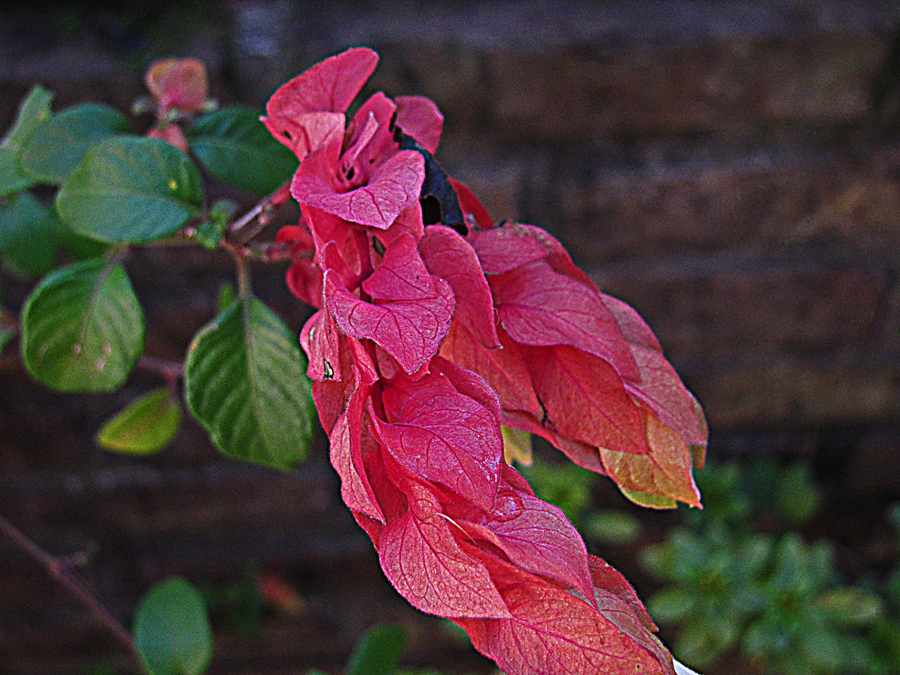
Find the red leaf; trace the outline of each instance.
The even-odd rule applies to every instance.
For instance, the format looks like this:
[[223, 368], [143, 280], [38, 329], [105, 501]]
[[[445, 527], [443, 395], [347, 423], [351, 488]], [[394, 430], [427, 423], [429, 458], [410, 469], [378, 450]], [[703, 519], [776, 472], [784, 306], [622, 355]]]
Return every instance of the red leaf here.
[[607, 472], [620, 487], [630, 491], [678, 500], [693, 506], [700, 506], [700, 497], [691, 473], [692, 460], [690, 450], [681, 435], [664, 423], [650, 410], [641, 409], [647, 441], [650, 449], [649, 454], [641, 455], [601, 448], [600, 455]]
[[444, 117], [436, 105], [431, 99], [421, 96], [398, 96], [395, 100], [397, 107], [396, 125], [405, 133], [415, 139], [420, 145], [433, 154], [436, 152], [443, 129]]
[[600, 558], [589, 554], [588, 559], [595, 593], [600, 592], [614, 595], [628, 605], [642, 627], [655, 633], [657, 628], [631, 585], [622, 574]]
[[369, 243], [365, 230], [336, 216], [307, 205], [302, 205], [303, 217], [309, 224], [315, 247], [316, 254], [315, 261], [321, 268], [337, 270], [346, 288], [357, 289], [363, 273], [370, 272], [369, 259]]
[[701, 425], [694, 406], [694, 398], [685, 388], [675, 370], [661, 353], [638, 346], [632, 346], [632, 352], [641, 370], [641, 379], [639, 383], [626, 382], [626, 387], [633, 396], [644, 403], [656, 413], [661, 421], [679, 433], [688, 444], [705, 444], [707, 439], [706, 431]]
[[414, 606], [422, 611], [446, 617], [508, 617], [509, 613], [484, 564], [461, 550], [450, 528], [456, 526], [441, 512], [438, 500], [423, 486], [408, 484], [405, 490], [410, 502], [410, 512], [388, 523], [380, 535], [380, 562], [385, 574], [400, 594]]
[[494, 221], [487, 210], [467, 186], [451, 177], [450, 181], [457, 194], [459, 203], [464, 215], [467, 226], [470, 231], [477, 228], [486, 229], [493, 227]]
[[[509, 620], [489, 619], [484, 621], [483, 638], [486, 653], [509, 675], [632, 675], [637, 672], [646, 675], [673, 675], [670, 657], [663, 651], [663, 663], [655, 651], [650, 651], [589, 604], [572, 594], [555, 588], [497, 559], [489, 568], [513, 618]], [[651, 640], [649, 632], [645, 630], [646, 637]]]
[[656, 628], [642, 604], [624, 577], [603, 561], [590, 555], [590, 563], [595, 586], [594, 595], [601, 613], [625, 634], [633, 639], [635, 643], [655, 657], [656, 661], [665, 668], [664, 672], [670, 675], [675, 673], [671, 656], [654, 635]]
[[468, 329], [454, 321], [448, 334], [441, 347], [441, 355], [449, 360], [478, 374], [485, 378], [498, 395], [504, 410], [524, 410], [539, 419], [542, 413], [541, 406], [534, 391], [528, 371], [518, 347], [501, 331], [499, 335], [504, 348], [498, 349], [487, 349], [478, 342]]
[[299, 299], [306, 303], [315, 307], [321, 307], [322, 299], [322, 270], [310, 258], [304, 257], [295, 258], [286, 273], [286, 283], [290, 291]]
[[375, 300], [409, 301], [434, 299], [437, 295], [433, 279], [421, 257], [412, 236], [403, 233], [385, 251], [382, 263], [362, 284], [363, 290]]
[[635, 310], [624, 302], [606, 294], [601, 295], [602, 300], [614, 315], [626, 340], [630, 344], [642, 347], [662, 353], [662, 349], [657, 338], [650, 328]]
[[604, 360], [569, 346], [557, 346], [548, 348], [531, 348], [526, 351], [526, 358], [536, 392], [546, 411], [546, 420], [542, 420], [543, 425], [565, 437], [586, 443], [594, 447], [607, 448], [627, 453], [648, 453], [649, 449], [644, 434], [640, 411], [626, 391], [622, 380], [613, 368]]
[[490, 510], [493, 506], [499, 478], [499, 467], [502, 460], [502, 440], [496, 415], [478, 401], [457, 391], [447, 377], [437, 373], [428, 375], [417, 381], [401, 378], [385, 386], [382, 395], [387, 421], [374, 420], [378, 432], [387, 450], [399, 464], [416, 476], [445, 485], [463, 498]]
[[450, 509], [450, 515], [459, 520], [462, 527], [476, 537], [482, 537], [503, 551], [514, 565], [534, 574], [545, 575], [578, 589], [587, 598], [593, 598], [593, 588], [584, 541], [560, 509], [526, 493], [516, 491], [507, 486], [499, 490], [493, 511], [478, 513], [471, 509], [467, 515], [464, 509], [458, 516]]
[[406, 372], [411, 374], [420, 369], [437, 351], [449, 327], [454, 301], [452, 292], [447, 284], [438, 279], [433, 279], [439, 296], [429, 300], [387, 302], [378, 305], [365, 302], [344, 288], [331, 272], [325, 272], [325, 292], [326, 302], [338, 325], [347, 335], [359, 339], [371, 339], [380, 345], [397, 360]]
[[370, 359], [364, 348], [358, 341], [341, 334], [338, 339], [340, 358], [339, 367], [335, 367], [335, 372], [342, 375], [342, 380], [328, 379], [313, 382], [313, 395], [321, 422], [326, 432], [330, 435], [337, 420], [345, 411], [351, 394], [362, 384], [370, 385], [376, 381], [378, 376]]
[[497, 394], [485, 379], [478, 374], [439, 356], [435, 356], [431, 364], [431, 370], [446, 376], [456, 391], [475, 400], [487, 409], [498, 421], [501, 413], [501, 407]]
[[342, 53], [323, 60], [281, 86], [271, 97], [267, 104], [267, 115], [292, 118], [305, 113], [319, 111], [329, 111], [343, 113], [353, 100], [374, 71], [378, 61], [378, 55], [372, 50], [365, 48], [351, 48]]
[[513, 339], [520, 343], [535, 346], [571, 345], [608, 361], [622, 377], [634, 380], [640, 379], [639, 371], [614, 316], [602, 301], [598, 291], [580, 282], [556, 272], [544, 261], [529, 264], [489, 279], [495, 302], [502, 326]]
[[300, 334], [300, 343], [307, 355], [309, 363], [307, 374], [314, 382], [329, 379], [340, 381], [342, 379], [341, 362], [338, 342], [339, 338], [334, 321], [329, 312], [320, 309], [309, 319], [303, 327]]
[[419, 199], [419, 195], [424, 178], [424, 157], [415, 151], [399, 151], [375, 169], [368, 184], [345, 192], [336, 191], [333, 177], [307, 168], [308, 162], [304, 162], [292, 181], [291, 192], [300, 203], [312, 206], [351, 222], [380, 229], [387, 229], [402, 211], [408, 208]]
[[341, 479], [341, 495], [344, 502], [352, 511], [364, 514], [382, 523], [385, 519], [364, 471], [361, 444], [361, 429], [364, 406], [364, 397], [369, 396], [367, 388], [359, 389], [351, 396], [347, 411], [339, 418], [330, 436], [330, 460]]
[[659, 416], [660, 420], [680, 433], [689, 445], [705, 446], [708, 435], [703, 417], [696, 400], [685, 387], [674, 369], [664, 357], [658, 341], [652, 331], [634, 309], [625, 303], [605, 294], [602, 299], [614, 314], [631, 349], [641, 374], [640, 382], [626, 382], [626, 387], [633, 396], [647, 405]]
[[508, 224], [500, 227], [470, 232], [468, 239], [478, 256], [485, 274], [492, 275], [501, 274], [543, 259], [547, 257], [547, 252], [534, 237], [531, 231], [517, 224]]
[[477, 256], [470, 244], [452, 229], [444, 226], [434, 225], [428, 227], [419, 243], [419, 250], [430, 272], [449, 282], [457, 301], [453, 319], [463, 324], [483, 346], [490, 348], [499, 347], [495, 323], [492, 296]]

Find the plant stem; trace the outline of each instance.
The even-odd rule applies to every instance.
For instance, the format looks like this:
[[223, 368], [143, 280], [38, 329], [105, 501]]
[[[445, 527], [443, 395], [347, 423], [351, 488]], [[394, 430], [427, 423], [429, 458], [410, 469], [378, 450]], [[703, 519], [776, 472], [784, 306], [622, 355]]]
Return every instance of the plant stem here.
[[80, 562], [80, 557], [76, 555], [63, 558], [55, 558], [26, 536], [4, 517], [0, 514], [0, 531], [18, 547], [41, 565], [49, 575], [55, 579], [68, 591], [87, 605], [94, 617], [104, 625], [129, 652], [140, 665], [141, 660], [131, 635], [124, 627], [92, 593], [84, 583], [72, 571], [72, 566]]
[[183, 364], [179, 362], [170, 361], [147, 355], [142, 355], [138, 361], [137, 366], [145, 370], [157, 373], [164, 377], [169, 385], [174, 385], [183, 374]]
[[276, 207], [284, 203], [291, 197], [288, 189], [289, 181], [261, 200], [249, 211], [228, 226], [228, 234], [235, 234], [250, 224], [253, 220], [258, 219], [257, 225], [241, 240], [245, 242], [252, 238], [269, 223]]

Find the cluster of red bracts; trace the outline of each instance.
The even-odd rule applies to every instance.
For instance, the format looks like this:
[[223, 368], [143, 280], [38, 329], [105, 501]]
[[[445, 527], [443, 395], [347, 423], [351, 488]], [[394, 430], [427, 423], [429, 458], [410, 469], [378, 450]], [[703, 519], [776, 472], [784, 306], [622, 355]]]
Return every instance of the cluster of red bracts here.
[[[551, 235], [530, 225], [495, 225], [468, 189], [446, 177], [433, 160], [444, 118], [427, 98], [371, 96], [348, 122], [345, 112], [377, 65], [377, 54], [359, 47], [323, 61], [278, 89], [267, 105], [266, 126], [301, 159], [290, 190], [302, 207], [301, 224], [283, 229], [278, 238], [294, 247], [294, 262], [287, 275], [296, 296], [319, 308], [302, 332], [317, 409], [331, 441], [331, 460], [340, 477], [342, 498], [374, 541], [384, 572], [395, 588], [419, 610], [453, 619], [469, 633], [475, 646], [509, 674], [674, 673], [671, 657], [653, 635], [655, 628], [626, 579], [586, 550], [583, 540], [559, 509], [536, 498], [526, 481], [504, 461], [501, 423], [543, 436], [578, 464], [608, 475], [633, 499], [652, 504], [699, 503], [690, 464], [701, 460], [706, 434], [699, 408], [664, 357], [652, 332], [630, 307], [600, 292]], [[439, 217], [422, 215], [425, 200], [437, 201]]]

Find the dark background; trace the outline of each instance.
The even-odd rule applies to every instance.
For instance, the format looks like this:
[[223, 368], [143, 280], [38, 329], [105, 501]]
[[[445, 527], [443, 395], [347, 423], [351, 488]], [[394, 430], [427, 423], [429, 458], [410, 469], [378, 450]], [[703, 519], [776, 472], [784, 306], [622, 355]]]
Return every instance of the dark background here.
[[[323, 57], [354, 44], [372, 45], [383, 57], [371, 86], [393, 95], [418, 93], [433, 97], [447, 118], [439, 159], [450, 172], [471, 186], [495, 217], [535, 223], [557, 235], [606, 292], [632, 303], [654, 328], [672, 361], [708, 411], [712, 458], [768, 453], [807, 458], [835, 500], [836, 537], [867, 526], [900, 491], [900, 7], [891, 1], [617, 1], [329, 3], [244, 0], [227, 3], [148, 2], [52, 5], [5, 3], [0, 11], [0, 127], [7, 129], [22, 95], [37, 81], [58, 92], [54, 108], [99, 99], [126, 109], [143, 91], [142, 72], [155, 57], [196, 56], [207, 62], [215, 98], [261, 106], [277, 85]], [[301, 470], [287, 475], [219, 458], [197, 425], [189, 421], [171, 447], [151, 459], [121, 458], [95, 448], [92, 437], [105, 419], [159, 380], [138, 372], [121, 392], [105, 396], [59, 396], [31, 382], [10, 346], [0, 358], [0, 512], [53, 554], [91, 553], [84, 575], [115, 614], [127, 623], [140, 594], [165, 576], [178, 573], [210, 588], [228, 589], [260, 569], [274, 570], [297, 588], [305, 604], [296, 616], [269, 615], [253, 634], [219, 620], [213, 673], [297, 673], [312, 665], [336, 668], [363, 629], [381, 620], [400, 620], [413, 631], [409, 662], [461, 671], [490, 669], [431, 620], [409, 608], [383, 580], [372, 547], [341, 504], [322, 438]], [[0, 540], [0, 674], [77, 673], [128, 660], [83, 609], [25, 557]], [[180, 360], [193, 333], [213, 316], [218, 284], [232, 276], [229, 259], [219, 252], [143, 250], [126, 264], [148, 314], [148, 354]], [[279, 268], [254, 270], [255, 289], [296, 329], [308, 312], [287, 293]], [[16, 311], [30, 284], [3, 273], [4, 304]], [[596, 497], [619, 504], [613, 490]], [[665, 514], [648, 514], [648, 522], [664, 522]]]

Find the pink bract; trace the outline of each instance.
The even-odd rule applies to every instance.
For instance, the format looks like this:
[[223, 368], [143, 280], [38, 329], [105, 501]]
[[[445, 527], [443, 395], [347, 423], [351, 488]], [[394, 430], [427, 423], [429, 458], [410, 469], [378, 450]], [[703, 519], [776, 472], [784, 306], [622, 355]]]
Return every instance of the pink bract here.
[[[418, 609], [453, 619], [470, 633], [474, 645], [510, 675], [586, 675], [596, 673], [674, 673], [671, 657], [654, 636], [655, 628], [627, 581], [605, 563], [589, 555], [580, 536], [559, 509], [536, 498], [525, 480], [503, 460], [501, 423], [541, 435], [576, 462], [611, 477], [636, 501], [700, 504], [691, 473], [692, 461], [701, 461], [707, 436], [700, 409], [664, 356], [652, 332], [632, 308], [602, 293], [549, 233], [524, 223], [497, 225], [469, 189], [437, 170], [432, 156], [440, 140], [444, 117], [428, 98], [371, 96], [348, 121], [345, 112], [377, 65], [375, 52], [359, 47], [325, 60], [281, 87], [268, 103], [265, 124], [301, 161], [290, 190], [303, 211], [300, 224], [283, 229], [278, 240], [290, 246], [295, 259], [288, 273], [288, 287], [301, 299], [320, 308], [301, 332], [320, 419], [331, 440], [331, 462], [340, 476], [342, 498], [374, 542], [384, 572], [396, 589]], [[465, 222], [424, 223], [420, 200], [439, 194]]]

